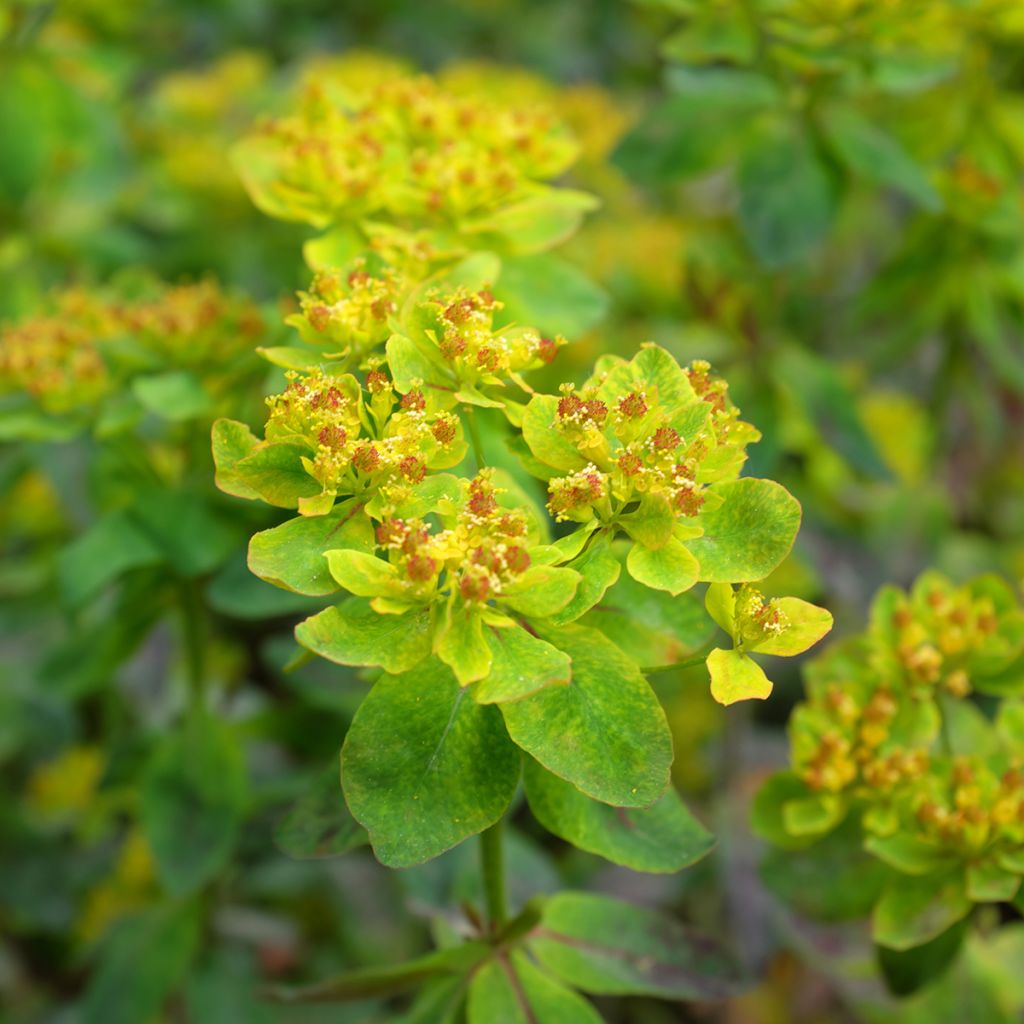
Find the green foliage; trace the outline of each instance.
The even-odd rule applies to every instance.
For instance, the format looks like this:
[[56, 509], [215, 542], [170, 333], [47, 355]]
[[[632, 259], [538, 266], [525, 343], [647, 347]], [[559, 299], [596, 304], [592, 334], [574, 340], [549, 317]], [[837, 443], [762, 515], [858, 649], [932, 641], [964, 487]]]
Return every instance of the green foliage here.
[[[1020, 889], [1024, 835], [1021, 831], [1022, 785], [1019, 766], [1024, 753], [1015, 723], [1023, 639], [1020, 634], [1021, 605], [1011, 589], [995, 576], [982, 576], [959, 588], [934, 571], [921, 577], [908, 594], [888, 586], [875, 597], [869, 629], [819, 657], [808, 670], [808, 699], [792, 714], [791, 733], [794, 771], [771, 780], [758, 798], [754, 826], [770, 841], [803, 847], [790, 869], [779, 859], [770, 868], [778, 889], [810, 910], [814, 901], [798, 892], [800, 863], [813, 864], [823, 841], [822, 869], [840, 855], [851, 863], [874, 857], [884, 872], [884, 884], [874, 888], [862, 914], [870, 910], [872, 934], [897, 990], [908, 991], [949, 966], [957, 950], [936, 945], [980, 903], [1011, 903]], [[1007, 696], [986, 715], [971, 700], [971, 692], [990, 689]], [[920, 948], [920, 968], [908, 954]], [[719, 619], [726, 601], [713, 605]]]

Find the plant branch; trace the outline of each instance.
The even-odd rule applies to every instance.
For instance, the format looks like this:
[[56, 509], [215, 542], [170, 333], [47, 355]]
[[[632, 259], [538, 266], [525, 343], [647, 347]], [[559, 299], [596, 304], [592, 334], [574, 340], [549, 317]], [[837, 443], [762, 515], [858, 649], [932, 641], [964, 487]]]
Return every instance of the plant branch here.
[[483, 832], [480, 837], [481, 869], [489, 921], [492, 930], [497, 931], [505, 924], [508, 915], [504, 868], [502, 821], [500, 820]]
[[479, 428], [475, 411], [472, 407], [468, 407], [466, 419], [468, 431], [470, 436], [471, 444], [478, 471], [482, 469], [487, 465], [483, 455], [483, 448], [479, 432]]

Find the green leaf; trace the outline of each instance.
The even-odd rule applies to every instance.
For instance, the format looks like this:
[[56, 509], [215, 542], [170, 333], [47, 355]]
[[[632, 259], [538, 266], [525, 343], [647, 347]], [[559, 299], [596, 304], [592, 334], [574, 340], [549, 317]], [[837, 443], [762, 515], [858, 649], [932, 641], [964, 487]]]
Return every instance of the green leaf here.
[[448, 607], [446, 622], [438, 631], [434, 644], [434, 651], [442, 661], [451, 667], [462, 687], [483, 679], [490, 673], [492, 658], [491, 649], [484, 635], [483, 618], [478, 608], [462, 603]]
[[754, 644], [748, 642], [747, 647], [761, 654], [784, 656], [794, 656], [804, 652], [817, 643], [832, 629], [833, 617], [827, 610], [795, 597], [775, 598], [775, 606], [785, 618], [786, 626], [781, 632]]
[[526, 795], [531, 811], [544, 828], [581, 849], [637, 871], [654, 872], [676, 872], [696, 862], [708, 853], [714, 845], [714, 838], [689, 812], [674, 789], [670, 789], [650, 807], [638, 809], [612, 807], [589, 798], [573, 786], [547, 771], [532, 759], [527, 759], [523, 770]]
[[618, 521], [622, 529], [634, 540], [647, 548], [660, 549], [672, 539], [673, 533], [677, 518], [667, 500], [660, 496], [642, 495], [638, 510], [621, 517]]
[[165, 560], [179, 576], [197, 577], [216, 569], [237, 550], [240, 540], [234, 523], [212, 505], [204, 493], [158, 488], [151, 490], [137, 489], [130, 513], [133, 522], [162, 552]]
[[596, 1010], [579, 995], [553, 979], [535, 966], [521, 953], [500, 953], [473, 974], [468, 993], [468, 1024], [596, 1024], [601, 1024], [601, 1019]]
[[895, 995], [902, 996], [912, 994], [942, 975], [954, 961], [961, 949], [966, 931], [966, 923], [961, 921], [929, 942], [905, 951], [898, 951], [882, 946], [877, 947], [878, 960], [888, 989]]
[[681, 542], [673, 537], [661, 548], [653, 550], [640, 544], [634, 544], [627, 557], [626, 566], [629, 573], [637, 582], [653, 589], [666, 591], [674, 597], [693, 587], [697, 581], [701, 570], [697, 560]]
[[363, 252], [368, 247], [365, 238], [350, 224], [341, 224], [319, 236], [308, 240], [303, 245], [303, 257], [307, 265], [314, 270], [325, 270], [344, 267]]
[[246, 802], [246, 775], [242, 753], [231, 731], [213, 718], [203, 715], [186, 720], [180, 731], [165, 738], [148, 761], [141, 782], [140, 822], [155, 858], [161, 882], [175, 895], [190, 893], [214, 877], [226, 864], [234, 847]]
[[253, 621], [310, 614], [321, 606], [316, 599], [268, 585], [252, 573], [246, 564], [244, 552], [236, 551], [231, 558], [209, 582], [205, 589], [205, 597], [211, 609], [222, 615], [239, 620]]
[[867, 836], [863, 844], [865, 849], [899, 871], [907, 874], [918, 875], [928, 874], [955, 866], [956, 859], [947, 848], [903, 832], [898, 832], [889, 836]]
[[751, 827], [754, 834], [772, 844], [791, 850], [799, 849], [808, 845], [808, 839], [804, 837], [794, 837], [785, 826], [785, 807], [794, 800], [806, 799], [811, 792], [803, 781], [791, 771], [782, 771], [770, 776], [754, 797], [751, 812]]
[[566, 624], [577, 620], [602, 599], [607, 591], [617, 580], [621, 572], [621, 565], [606, 542], [597, 541], [569, 567], [580, 574], [580, 582], [573, 597], [566, 606], [551, 616], [552, 623], [556, 625]]
[[620, 807], [646, 807], [655, 801], [667, 788], [672, 757], [672, 742], [665, 716], [657, 698], [636, 667], [623, 653], [597, 631], [574, 624], [538, 631], [541, 637], [556, 645], [572, 658], [572, 680], [569, 686], [549, 688], [522, 700], [501, 706], [511, 738], [552, 772], [572, 783], [589, 796]]
[[511, 584], [507, 585], [503, 590], [499, 603], [528, 617], [547, 617], [555, 614], [567, 606], [575, 594], [580, 583], [580, 575], [571, 568], [536, 565], [529, 568]]
[[322, 486], [306, 472], [302, 460], [303, 456], [308, 454], [304, 448], [288, 444], [261, 443], [234, 465], [233, 476], [267, 503], [278, 507], [295, 509], [301, 497], [312, 497], [322, 492]]
[[708, 613], [717, 625], [727, 633], [735, 638], [735, 592], [730, 584], [714, 583], [708, 586], [705, 596], [705, 607]]
[[104, 946], [98, 969], [92, 976], [81, 1007], [82, 1024], [138, 1024], [158, 1016], [165, 1000], [183, 979], [197, 950], [201, 935], [201, 920], [198, 907], [191, 903], [170, 903], [156, 906], [119, 923]]
[[548, 467], [561, 472], [573, 472], [584, 468], [587, 462], [556, 427], [559, 399], [555, 396], [537, 394], [532, 397], [524, 412], [522, 426], [523, 437], [535, 458]]
[[535, 253], [544, 251], [566, 240], [576, 232], [585, 213], [599, 206], [597, 198], [587, 193], [563, 188], [547, 190], [501, 208], [494, 212], [460, 225], [463, 231], [471, 234], [496, 235], [515, 253]]
[[820, 119], [826, 135], [842, 161], [856, 174], [874, 183], [897, 189], [929, 211], [934, 212], [942, 208], [942, 198], [929, 180], [923, 168], [906, 152], [901, 143], [878, 125], [850, 107], [831, 106]]
[[378, 860], [391, 867], [402, 867], [427, 861], [495, 823], [508, 809], [520, 775], [520, 755], [509, 740], [497, 708], [473, 701], [444, 664], [433, 658], [401, 676], [383, 675], [357, 710], [342, 748], [342, 783], [351, 812], [367, 830]]
[[404, 395], [412, 390], [416, 381], [421, 382], [429, 411], [446, 409], [455, 404], [455, 378], [441, 367], [419, 346], [412, 339], [400, 334], [392, 334], [386, 345], [387, 361], [397, 390]]
[[748, 656], [737, 650], [716, 648], [707, 656], [707, 666], [710, 674], [712, 695], [717, 702], [724, 705], [729, 705], [741, 700], [756, 699], [766, 699], [772, 691], [773, 685], [759, 665]]
[[690, 594], [674, 598], [663, 591], [656, 591], [636, 582], [629, 574], [622, 574], [594, 610], [581, 620], [581, 624], [598, 629], [644, 670], [669, 666], [687, 659], [706, 646], [715, 629], [698, 601]]
[[188, 371], [171, 371], [164, 373], [138, 377], [132, 382], [132, 392], [145, 409], [164, 419], [177, 422], [201, 417], [209, 413], [210, 399], [198, 378]]
[[340, 586], [357, 596], [371, 598], [379, 596], [405, 597], [397, 569], [392, 564], [370, 553], [349, 549], [330, 549], [325, 554], [330, 573]]
[[81, 606], [111, 582], [129, 570], [161, 563], [164, 558], [163, 551], [133, 521], [129, 513], [122, 509], [106, 514], [62, 550], [58, 557], [57, 570], [62, 593], [68, 604], [73, 607]]
[[311, 596], [323, 596], [336, 592], [340, 586], [331, 575], [326, 557], [326, 551], [344, 548], [370, 553], [375, 548], [372, 524], [361, 503], [353, 499], [335, 507], [328, 515], [313, 517], [299, 516], [273, 528], [256, 533], [249, 542], [248, 565], [253, 574], [284, 589]]
[[738, 974], [731, 960], [709, 939], [656, 912], [595, 894], [564, 892], [550, 897], [544, 907], [541, 925], [530, 937], [529, 948], [541, 964], [563, 981], [586, 992], [601, 995], [650, 995], [668, 999], [719, 1000], [737, 992]]
[[859, 823], [851, 818], [832, 833], [815, 841], [813, 846], [803, 850], [770, 849], [761, 864], [760, 875], [768, 889], [798, 914], [817, 921], [834, 922], [862, 920], [869, 915], [892, 874], [889, 867], [863, 850], [860, 841]]
[[801, 512], [799, 502], [782, 486], [772, 481], [753, 478], [742, 479], [714, 484], [707, 489], [722, 498], [721, 504], [700, 513], [695, 522], [704, 530], [703, 536], [687, 541], [686, 545], [700, 564], [700, 581], [737, 583], [760, 580], [770, 574], [789, 554], [800, 526]]
[[274, 830], [274, 842], [281, 851], [295, 859], [319, 859], [339, 856], [367, 842], [367, 835], [348, 810], [342, 791], [338, 764], [334, 762], [317, 777], [305, 795], [301, 797]]
[[789, 800], [782, 808], [784, 826], [790, 835], [816, 838], [824, 835], [841, 823], [847, 811], [846, 803], [840, 795], [829, 793], [814, 793], [803, 798]]
[[1019, 874], [1000, 866], [990, 860], [968, 865], [966, 873], [967, 895], [974, 902], [992, 902], [997, 903], [1010, 902], [1014, 899], [1021, 887], [1021, 879]]
[[963, 872], [955, 871], [946, 873], [917, 876], [899, 876], [888, 885], [875, 908], [872, 920], [872, 935], [877, 944], [899, 950], [906, 950], [930, 941], [966, 916], [972, 906], [966, 892]]
[[548, 253], [526, 255], [511, 255], [503, 258], [501, 275], [493, 290], [496, 297], [505, 304], [504, 315], [517, 324], [532, 326], [544, 334], [574, 337], [584, 334], [605, 317], [609, 303], [608, 295], [575, 266], [561, 258]]
[[433, 628], [429, 608], [416, 608], [399, 615], [377, 613], [366, 598], [353, 597], [307, 618], [295, 627], [295, 639], [305, 648], [334, 663], [351, 666], [382, 667], [389, 672], [398, 673], [411, 669], [431, 654]]
[[746, 238], [759, 262], [767, 268], [780, 268], [799, 262], [812, 255], [826, 237], [833, 223], [836, 205], [835, 184], [827, 168], [805, 136], [781, 131], [772, 138], [753, 136], [739, 169], [739, 216]]
[[473, 696], [479, 703], [504, 703], [521, 699], [552, 685], [567, 685], [571, 676], [570, 658], [566, 654], [528, 632], [525, 628], [515, 626], [508, 628], [488, 628], [486, 635], [492, 658], [490, 672], [474, 686]]
[[221, 418], [215, 421], [212, 428], [212, 451], [216, 472], [215, 479], [216, 485], [221, 491], [234, 496], [249, 499], [258, 499], [260, 494], [246, 482], [243, 474], [238, 471], [237, 464], [254, 450], [260, 442], [247, 425], [233, 420]]

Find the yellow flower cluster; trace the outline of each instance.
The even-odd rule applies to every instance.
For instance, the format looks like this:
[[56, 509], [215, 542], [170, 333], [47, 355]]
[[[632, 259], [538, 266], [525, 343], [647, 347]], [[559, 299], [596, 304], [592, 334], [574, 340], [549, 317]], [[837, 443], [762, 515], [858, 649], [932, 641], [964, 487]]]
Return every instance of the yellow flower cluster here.
[[420, 224], [445, 224], [492, 211], [529, 194], [533, 186], [563, 172], [576, 156], [576, 145], [553, 113], [543, 106], [518, 109], [449, 93], [428, 77], [406, 77], [377, 83], [360, 96], [349, 94], [347, 105], [313, 82], [306, 87], [296, 112], [265, 122], [240, 150], [240, 170], [257, 204], [273, 215], [324, 226], [343, 218], [374, 216]]
[[491, 472], [485, 470], [469, 481], [451, 527], [434, 532], [419, 519], [387, 519], [377, 529], [378, 544], [400, 570], [403, 583], [413, 597], [421, 600], [436, 591], [442, 573], [446, 574], [446, 589], [468, 603], [484, 604], [500, 596], [507, 585], [519, 577], [531, 566], [528, 550], [526, 518], [521, 511], [499, 506]]
[[499, 381], [521, 371], [537, 368], [552, 361], [564, 339], [545, 339], [533, 328], [506, 328], [495, 331], [493, 326], [494, 314], [503, 307], [489, 291], [470, 292], [462, 289], [450, 295], [430, 303], [438, 309], [438, 328], [427, 333], [437, 346], [440, 355], [453, 366], [459, 379], [470, 384]]
[[572, 384], [562, 385], [554, 427], [589, 463], [585, 470], [550, 481], [551, 511], [559, 519], [586, 517], [586, 509], [608, 494], [620, 509], [647, 495], [666, 500], [674, 516], [689, 518], [698, 515], [704, 503], [704, 485], [738, 471], [745, 457], [745, 446], [760, 436], [754, 428], [739, 420], [739, 410], [729, 403], [726, 382], [711, 378], [709, 364], [695, 361], [686, 372], [690, 387], [686, 393], [629, 385], [637, 382], [616, 379], [613, 374], [599, 375], [578, 391]]
[[[997, 693], [1015, 676], [1024, 645], [1024, 613], [1009, 587], [989, 576], [958, 588], [936, 573], [923, 575], [909, 593], [885, 587], [875, 600], [869, 631], [820, 659], [809, 670], [809, 699], [795, 710], [791, 728], [794, 770], [812, 792], [850, 797], [865, 805], [865, 828], [880, 835], [893, 835], [896, 830], [963, 851], [1002, 842], [1018, 846], [1024, 841], [1024, 751], [998, 718], [993, 727], [966, 699], [974, 686]], [[990, 735], [986, 744], [976, 737], [971, 744], [990, 748], [986, 755], [959, 756], [953, 745], [956, 729], [950, 722]]]
[[[427, 414], [422, 393], [414, 390], [404, 396], [395, 410], [393, 390], [384, 372], [371, 370], [366, 383], [371, 396], [370, 411], [365, 407], [361, 385], [352, 375], [334, 376], [316, 369], [306, 374], [288, 372], [289, 384], [284, 392], [266, 399], [270, 410], [265, 433], [268, 443], [298, 446], [312, 453], [301, 458], [306, 471], [320, 483], [326, 493], [358, 494], [372, 487], [380, 487], [393, 480], [414, 484], [423, 481], [428, 469], [451, 464], [462, 456], [454, 444], [460, 433], [457, 417], [449, 413]], [[377, 429], [371, 429], [373, 420], [378, 420]]]
[[305, 343], [325, 349], [324, 358], [359, 360], [385, 343], [390, 334], [389, 318], [396, 310], [407, 284], [399, 273], [389, 266], [375, 272], [368, 271], [365, 259], [359, 259], [347, 273], [334, 269], [321, 270], [314, 277], [309, 290], [299, 293], [301, 313], [290, 316], [286, 322], [298, 330]]
[[155, 296], [138, 299], [109, 298], [74, 288], [55, 294], [49, 311], [0, 329], [0, 393], [25, 393], [50, 413], [65, 413], [90, 407], [136, 373], [211, 363], [224, 368], [233, 356], [252, 349], [265, 328], [258, 311], [253, 304], [227, 296], [210, 280], [194, 284], [163, 288]]

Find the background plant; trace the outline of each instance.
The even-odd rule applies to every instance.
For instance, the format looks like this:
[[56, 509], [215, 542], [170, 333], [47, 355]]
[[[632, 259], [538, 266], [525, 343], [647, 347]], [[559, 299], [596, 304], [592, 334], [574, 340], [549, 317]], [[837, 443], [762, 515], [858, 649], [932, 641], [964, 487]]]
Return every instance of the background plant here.
[[[989, 930], [983, 914], [953, 968], [927, 983], [919, 996], [894, 996], [861, 924], [821, 924], [765, 890], [745, 804], [766, 773], [786, 762], [780, 726], [799, 692], [794, 661], [765, 656], [772, 698], [724, 709], [710, 695], [705, 647], [757, 687], [755, 633], [746, 613], [795, 594], [834, 611], [842, 632], [886, 579], [907, 585], [930, 562], [960, 584], [987, 570], [1020, 576], [1019, 406], [1012, 388], [1018, 313], [1012, 283], [1017, 231], [1014, 138], [1020, 85], [1012, 10], [991, 4], [11, 4], [0, 13], [0, 319], [10, 326], [50, 318], [56, 287], [96, 303], [153, 301], [170, 284], [216, 279], [233, 302], [250, 295], [267, 333], [218, 341], [237, 354], [238, 387], [222, 388], [216, 357], [153, 356], [138, 337], [100, 338], [113, 390], [88, 414], [40, 409], [25, 398], [3, 397], [0, 985], [14, 1019], [50, 1019], [98, 987], [105, 1016], [310, 1020], [337, 1007], [268, 1004], [258, 990], [417, 956], [466, 900], [484, 906], [475, 841], [415, 868], [387, 871], [364, 848], [334, 858], [352, 834], [332, 815], [338, 742], [358, 707], [367, 671], [313, 658], [283, 673], [296, 652], [291, 628], [339, 599], [272, 588], [246, 570], [245, 541], [297, 512], [219, 495], [212, 489], [207, 437], [212, 415], [227, 415], [263, 436], [261, 396], [285, 389], [282, 371], [338, 355], [307, 314], [321, 303], [317, 286], [348, 292], [350, 272], [367, 272], [365, 298], [393, 261], [405, 282], [476, 291], [489, 283], [504, 316], [556, 342], [556, 359], [519, 375], [542, 395], [581, 385], [605, 352], [630, 358], [651, 339], [683, 365], [708, 358], [730, 383], [730, 395], [765, 438], [749, 446], [746, 474], [781, 481], [804, 506], [793, 555], [768, 579], [706, 605], [726, 631], [717, 633], [691, 593], [664, 600], [622, 570], [612, 589], [645, 622], [600, 627], [650, 674], [674, 740], [673, 782], [718, 844], [685, 872], [638, 875], [551, 836], [520, 803], [505, 817], [505, 867], [514, 908], [536, 890], [583, 889], [660, 909], [728, 940], [754, 987], [716, 1007], [665, 1006], [644, 996], [595, 997], [606, 1019], [846, 1020], [933, 1014], [1014, 952], [1012, 927]], [[592, 194], [601, 202], [543, 251], [525, 251], [516, 230], [483, 235], [451, 230], [433, 261], [409, 277], [411, 263], [374, 247], [362, 267], [348, 266], [369, 236], [267, 217], [251, 202], [228, 154], [268, 121], [291, 117], [314, 80], [334, 100], [429, 69], [439, 88], [483, 106], [545, 105], [577, 141], [576, 160], [547, 185]], [[199, 610], [206, 691], [202, 706], [241, 755], [246, 779], [225, 847], [180, 913], [142, 826], [140, 781], [157, 750], [186, 732], [189, 712], [181, 594]], [[197, 570], [189, 546], [208, 551], [200, 533], [135, 567], [96, 558], [107, 579], [79, 607], [60, 551], [110, 513], [117, 523], [139, 488], [177, 527], [193, 504], [227, 527], [216, 566]], [[214, 400], [191, 420], [165, 420], [134, 381], [167, 373], [196, 379]], [[517, 433], [499, 409], [474, 407], [485, 461], [545, 496], [505, 442]], [[576, 283], [543, 292], [544, 303], [517, 309], [515, 264], [529, 269], [540, 254]], [[488, 400], [526, 404], [531, 394], [505, 373], [475, 389]], [[391, 1019], [394, 1004], [371, 995], [344, 1008], [347, 1020]], [[806, 175], [773, 174], [764, 156], [796, 151]], [[362, 354], [326, 370], [366, 381]], [[753, 245], [750, 224], [775, 232], [778, 254]], [[802, 867], [828, 873], [827, 841]], [[300, 256], [330, 244], [323, 268]], [[341, 336], [359, 305], [324, 330]], [[471, 478], [477, 463], [437, 471]], [[135, 351], [128, 364], [112, 358], [119, 347]]]

